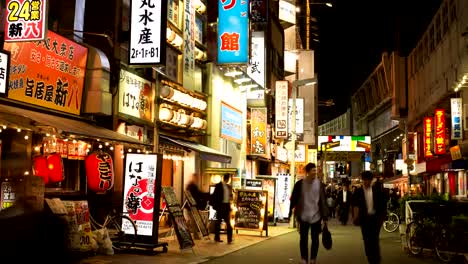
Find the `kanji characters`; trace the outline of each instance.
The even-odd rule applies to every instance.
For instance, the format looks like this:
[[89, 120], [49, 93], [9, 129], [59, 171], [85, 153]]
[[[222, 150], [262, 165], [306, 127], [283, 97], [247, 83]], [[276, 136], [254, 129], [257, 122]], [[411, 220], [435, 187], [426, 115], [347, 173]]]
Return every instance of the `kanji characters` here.
[[239, 33], [229, 33], [225, 32], [220, 36], [221, 40], [221, 50], [224, 51], [239, 51], [239, 37], [240, 37]]
[[233, 8], [236, 4], [236, 0], [230, 0], [230, 1], [227, 5], [226, 3], [228, 0], [220, 0], [223, 5], [223, 9], [225, 10], [229, 10]]

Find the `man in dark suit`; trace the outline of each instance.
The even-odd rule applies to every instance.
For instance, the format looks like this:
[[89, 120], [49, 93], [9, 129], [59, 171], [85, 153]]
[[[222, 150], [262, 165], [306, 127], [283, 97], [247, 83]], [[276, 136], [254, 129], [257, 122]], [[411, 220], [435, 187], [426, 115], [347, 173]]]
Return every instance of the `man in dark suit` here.
[[364, 242], [365, 251], [369, 264], [379, 264], [381, 260], [379, 241], [380, 230], [385, 217], [386, 209], [385, 199], [382, 185], [379, 181], [375, 181], [373, 173], [369, 171], [365, 171], [360, 174], [363, 181], [363, 187], [356, 191], [356, 202], [359, 209], [358, 216]]
[[231, 208], [230, 203], [232, 199], [232, 187], [228, 183], [230, 179], [230, 173], [225, 173], [223, 181], [219, 182], [215, 187], [214, 191], [210, 198], [210, 203], [214, 210], [216, 210], [215, 236], [215, 241], [219, 242], [223, 242], [220, 238], [221, 221], [224, 219], [226, 226], [227, 237], [228, 243], [232, 243], [232, 228], [230, 220], [230, 216]]
[[342, 190], [338, 193], [337, 203], [338, 209], [338, 213], [339, 221], [344, 225], [346, 225], [348, 221], [349, 216], [349, 212], [351, 200], [351, 193], [348, 188], [349, 184], [347, 181], [343, 182]]

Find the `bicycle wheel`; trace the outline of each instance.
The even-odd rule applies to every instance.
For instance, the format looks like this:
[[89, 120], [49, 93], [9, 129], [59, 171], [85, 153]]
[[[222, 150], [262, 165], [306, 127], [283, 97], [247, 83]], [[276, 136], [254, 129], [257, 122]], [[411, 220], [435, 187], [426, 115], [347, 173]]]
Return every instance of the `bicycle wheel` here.
[[434, 245], [437, 257], [439, 258], [439, 260], [445, 263], [449, 263], [451, 261], [455, 254], [451, 253], [451, 248], [449, 247], [450, 235], [447, 229], [445, 228], [441, 228], [437, 235], [435, 237], [434, 241], [435, 245]]
[[383, 226], [384, 230], [390, 233], [391, 233], [397, 230], [399, 226], [399, 220], [398, 216], [394, 213], [390, 213], [387, 220], [384, 222]]
[[421, 254], [423, 250], [423, 248], [420, 244], [420, 242], [418, 236], [421, 236], [422, 229], [420, 225], [419, 224], [415, 222], [411, 222], [407, 227], [406, 233], [406, 237], [408, 246], [408, 249], [411, 254], [416, 256]]
[[137, 227], [132, 219], [127, 216], [123, 215], [111, 216], [108, 221], [103, 225], [108, 229], [110, 240], [111, 238], [113, 248], [116, 250], [125, 250], [129, 249], [134, 246], [136, 240], [137, 232]]

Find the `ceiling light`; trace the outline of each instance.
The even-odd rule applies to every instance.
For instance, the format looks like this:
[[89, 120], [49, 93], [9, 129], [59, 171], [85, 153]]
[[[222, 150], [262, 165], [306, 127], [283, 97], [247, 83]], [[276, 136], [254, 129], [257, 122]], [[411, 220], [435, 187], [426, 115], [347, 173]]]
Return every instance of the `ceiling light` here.
[[330, 2], [326, 3], [326, 6], [331, 7], [333, 7], [332, 3], [328, 3]]
[[236, 84], [241, 84], [245, 82], [251, 81], [251, 79], [246, 77], [244, 78], [242, 78], [234, 80], [234, 82], [238, 83]]
[[300, 11], [300, 7], [296, 7], [296, 12], [299, 13]]
[[243, 74], [243, 72], [235, 70], [233, 71], [227, 72], [223, 75], [230, 77], [233, 77], [238, 76]]

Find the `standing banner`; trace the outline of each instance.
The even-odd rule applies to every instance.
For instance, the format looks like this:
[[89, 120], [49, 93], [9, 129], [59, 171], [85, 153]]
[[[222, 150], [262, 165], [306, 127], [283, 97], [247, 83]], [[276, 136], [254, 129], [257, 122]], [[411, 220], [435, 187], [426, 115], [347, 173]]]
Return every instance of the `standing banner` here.
[[267, 108], [263, 107], [261, 108], [251, 108], [251, 136], [251, 155], [266, 155], [267, 139], [267, 134], [266, 130], [267, 126]]
[[4, 38], [5, 42], [26, 41], [33, 41], [42, 40], [46, 37], [47, 21], [47, 0], [6, 0], [5, 23], [5, 34]]
[[292, 191], [292, 187], [290, 183], [290, 174], [277, 173], [277, 193], [279, 205], [278, 210], [279, 218], [288, 218], [289, 216], [290, 200], [290, 195]]
[[[127, 214], [135, 223], [137, 227], [137, 237], [142, 241], [157, 243], [159, 223], [158, 222], [161, 191], [161, 181], [162, 157], [157, 154], [148, 154], [126, 153], [125, 160], [123, 205], [123, 212]], [[128, 234], [132, 234], [133, 229], [124, 225], [121, 230]]]
[[173, 225], [180, 247], [180, 249], [185, 249], [194, 247], [194, 242], [188, 227], [185, 221], [184, 215], [180, 203], [177, 199], [176, 195], [172, 187], [163, 186], [162, 189], [166, 203], [167, 208], [171, 217]]
[[79, 115], [81, 108], [88, 49], [81, 45], [57, 34], [49, 30], [45, 40], [36, 42], [8, 43], [4, 43], [4, 49], [10, 52], [10, 77], [8, 89], [8, 98], [72, 114]]
[[218, 0], [218, 64], [247, 64], [249, 60], [249, 0], [235, 1]]
[[129, 57], [129, 64], [164, 64], [166, 60], [165, 52], [166, 42], [167, 1], [163, 0], [153, 0], [149, 1], [131, 0], [130, 7], [130, 28]]

